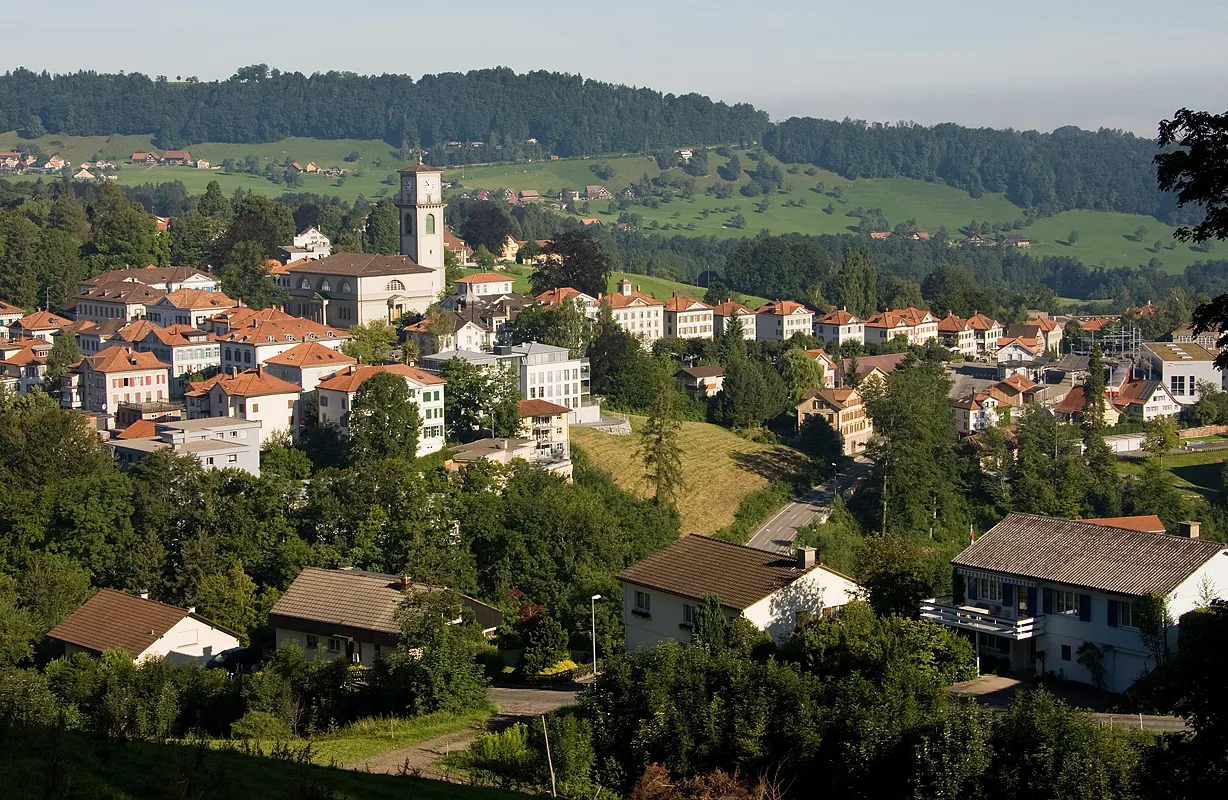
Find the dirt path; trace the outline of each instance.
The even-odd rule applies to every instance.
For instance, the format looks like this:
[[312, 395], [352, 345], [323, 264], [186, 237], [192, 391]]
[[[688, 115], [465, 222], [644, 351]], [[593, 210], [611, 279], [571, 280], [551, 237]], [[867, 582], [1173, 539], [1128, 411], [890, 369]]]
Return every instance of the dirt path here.
[[500, 706], [500, 713], [461, 731], [457, 731], [407, 747], [388, 751], [349, 765], [346, 768], [384, 774], [408, 774], [439, 780], [450, 780], [456, 778], [439, 765], [440, 759], [468, 748], [481, 732], [488, 730], [502, 730], [517, 722], [546, 713], [575, 702], [577, 691], [575, 687], [557, 690], [506, 688], [491, 688], [488, 692], [489, 699]]

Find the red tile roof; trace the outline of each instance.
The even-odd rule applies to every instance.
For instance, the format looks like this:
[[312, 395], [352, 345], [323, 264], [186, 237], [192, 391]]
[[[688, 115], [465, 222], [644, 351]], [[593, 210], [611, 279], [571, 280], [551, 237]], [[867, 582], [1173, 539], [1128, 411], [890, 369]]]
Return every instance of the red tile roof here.
[[[674, 295], [664, 302], [664, 311], [675, 312], [683, 312], [693, 310], [711, 310], [711, 307], [701, 301], [685, 295]], [[695, 306], [699, 306], [699, 309], [694, 309]]]
[[938, 322], [938, 331], [942, 333], [957, 333], [972, 329], [967, 321], [953, 314], [950, 314]]
[[1097, 525], [1156, 534], [1166, 533], [1166, 529], [1161, 519], [1156, 515], [1138, 515], [1132, 516], [1091, 519], [1082, 519], [1081, 522]]
[[742, 304], [731, 301], [727, 301], [713, 307], [714, 316], [720, 316], [724, 317], [736, 314], [751, 314], [756, 313], [748, 307]]
[[307, 342], [298, 345], [278, 355], [266, 359], [264, 363], [283, 365], [303, 368], [308, 367], [351, 364], [356, 363], [356, 359], [339, 351], [316, 342]]
[[25, 330], [58, 330], [71, 324], [71, 321], [45, 310], [38, 310], [14, 322], [12, 326], [18, 326]]
[[792, 301], [784, 300], [766, 304], [755, 311], [758, 314], [767, 314], [777, 316], [789, 316], [799, 312], [806, 313], [813, 313], [803, 304]]
[[142, 370], [168, 369], [169, 365], [160, 361], [153, 353], [139, 352], [127, 346], [113, 345], [92, 356], [86, 356], [83, 360], [92, 370], [103, 373]]
[[845, 309], [832, 310], [817, 321], [825, 324], [836, 325], [854, 324], [862, 321]]
[[625, 308], [633, 304], [637, 300], [646, 305], [653, 306], [662, 306], [663, 303], [650, 294], [646, 294], [638, 291], [634, 291], [627, 295], [624, 295], [619, 292], [611, 293], [606, 295], [600, 302], [607, 303], [612, 309], [620, 309]]
[[910, 307], [904, 309], [890, 310], [872, 315], [865, 323], [868, 327], [894, 328], [899, 327], [914, 327], [925, 323], [928, 311]]
[[132, 423], [123, 431], [114, 438], [123, 440], [151, 438], [156, 436], [156, 426], [153, 421], [142, 419], [138, 419]]
[[572, 287], [561, 287], [540, 293], [535, 298], [536, 301], [544, 305], [555, 305], [563, 300], [581, 296], [583, 293]]
[[146, 336], [144, 341], [154, 338], [163, 344], [170, 347], [191, 345], [206, 342], [216, 342], [217, 338], [214, 334], [208, 333], [187, 324], [175, 324], [162, 328], [153, 327]]
[[523, 418], [541, 416], [552, 416], [566, 414], [570, 413], [570, 409], [566, 407], [543, 400], [537, 399], [519, 400], [519, 417]]
[[978, 312], [968, 319], [969, 325], [975, 330], [982, 331], [986, 331], [996, 327], [1001, 327], [996, 321], [984, 314]]
[[146, 319], [140, 319], [128, 323], [123, 326], [113, 334], [112, 338], [118, 340], [133, 343], [144, 340], [152, 331], [158, 329], [158, 326]]
[[206, 309], [229, 308], [237, 307], [239, 303], [221, 292], [211, 292], [199, 289], [182, 288], [165, 295], [165, 301], [176, 308], [193, 309]]
[[277, 377], [257, 367], [234, 375], [219, 374], [207, 380], [191, 383], [191, 391], [187, 392], [188, 396], [199, 397], [207, 393], [215, 386], [220, 386], [224, 393], [232, 396], [253, 397], [283, 394], [299, 394], [302, 390], [300, 386]]
[[492, 272], [484, 272], [471, 275], [457, 279], [455, 283], [466, 283], [473, 284], [503, 282], [510, 282], [514, 280], [511, 276]]
[[353, 393], [370, 377], [378, 373], [389, 373], [402, 376], [422, 385], [442, 385], [446, 383], [444, 379], [414, 367], [403, 365], [361, 365], [347, 368], [331, 376], [318, 385], [319, 389], [332, 390]]

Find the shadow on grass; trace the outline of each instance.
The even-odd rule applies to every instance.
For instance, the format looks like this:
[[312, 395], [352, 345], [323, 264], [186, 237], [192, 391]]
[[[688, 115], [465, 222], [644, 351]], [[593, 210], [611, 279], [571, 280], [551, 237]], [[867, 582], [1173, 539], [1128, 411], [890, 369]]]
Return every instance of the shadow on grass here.
[[1224, 466], [1222, 460], [1213, 463], [1173, 467], [1171, 471], [1173, 475], [1191, 485], [1193, 489], [1203, 495], [1210, 500], [1215, 498], [1219, 493], [1220, 482]]
[[38, 729], [5, 734], [0, 740], [0, 781], [5, 787], [5, 797], [58, 799], [63, 798], [176, 798], [208, 800], [255, 800], [293, 798], [336, 800], [343, 798], [416, 798], [420, 800], [511, 800], [525, 795], [404, 776], [381, 775], [302, 763], [302, 753], [290, 748], [271, 754], [212, 748], [205, 743], [117, 742], [78, 732]]
[[786, 452], [778, 449], [770, 451], [750, 452], [737, 452], [729, 454], [731, 459], [737, 467], [771, 481], [784, 481], [795, 482], [798, 476], [804, 473], [810, 462], [802, 453], [794, 451]]

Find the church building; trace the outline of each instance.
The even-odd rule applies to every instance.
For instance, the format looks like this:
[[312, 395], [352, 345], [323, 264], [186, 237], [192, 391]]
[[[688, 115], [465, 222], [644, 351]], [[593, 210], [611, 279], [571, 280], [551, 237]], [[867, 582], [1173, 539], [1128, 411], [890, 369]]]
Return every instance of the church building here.
[[284, 309], [289, 313], [333, 327], [345, 328], [379, 319], [394, 321], [407, 312], [424, 313], [439, 297], [444, 287], [444, 203], [442, 199], [442, 169], [418, 163], [401, 171], [401, 191], [395, 203], [399, 211], [401, 232], [401, 255], [338, 253], [319, 260], [305, 260], [291, 263], [280, 280], [291, 296]]

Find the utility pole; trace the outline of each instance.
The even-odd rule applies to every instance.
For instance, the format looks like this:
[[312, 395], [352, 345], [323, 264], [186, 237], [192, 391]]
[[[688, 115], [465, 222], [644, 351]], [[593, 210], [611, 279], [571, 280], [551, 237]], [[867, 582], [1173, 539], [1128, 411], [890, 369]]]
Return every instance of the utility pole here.
[[555, 775], [553, 768], [551, 751], [548, 736], [548, 732], [546, 720], [544, 713], [541, 717], [543, 728], [544, 739], [547, 752], [548, 764], [551, 782], [551, 796], [557, 798]]
[[595, 622], [595, 601], [602, 599], [602, 595], [596, 594], [590, 597], [591, 602], [592, 646], [593, 668], [593, 674], [594, 682], [597, 675], [597, 646]]

